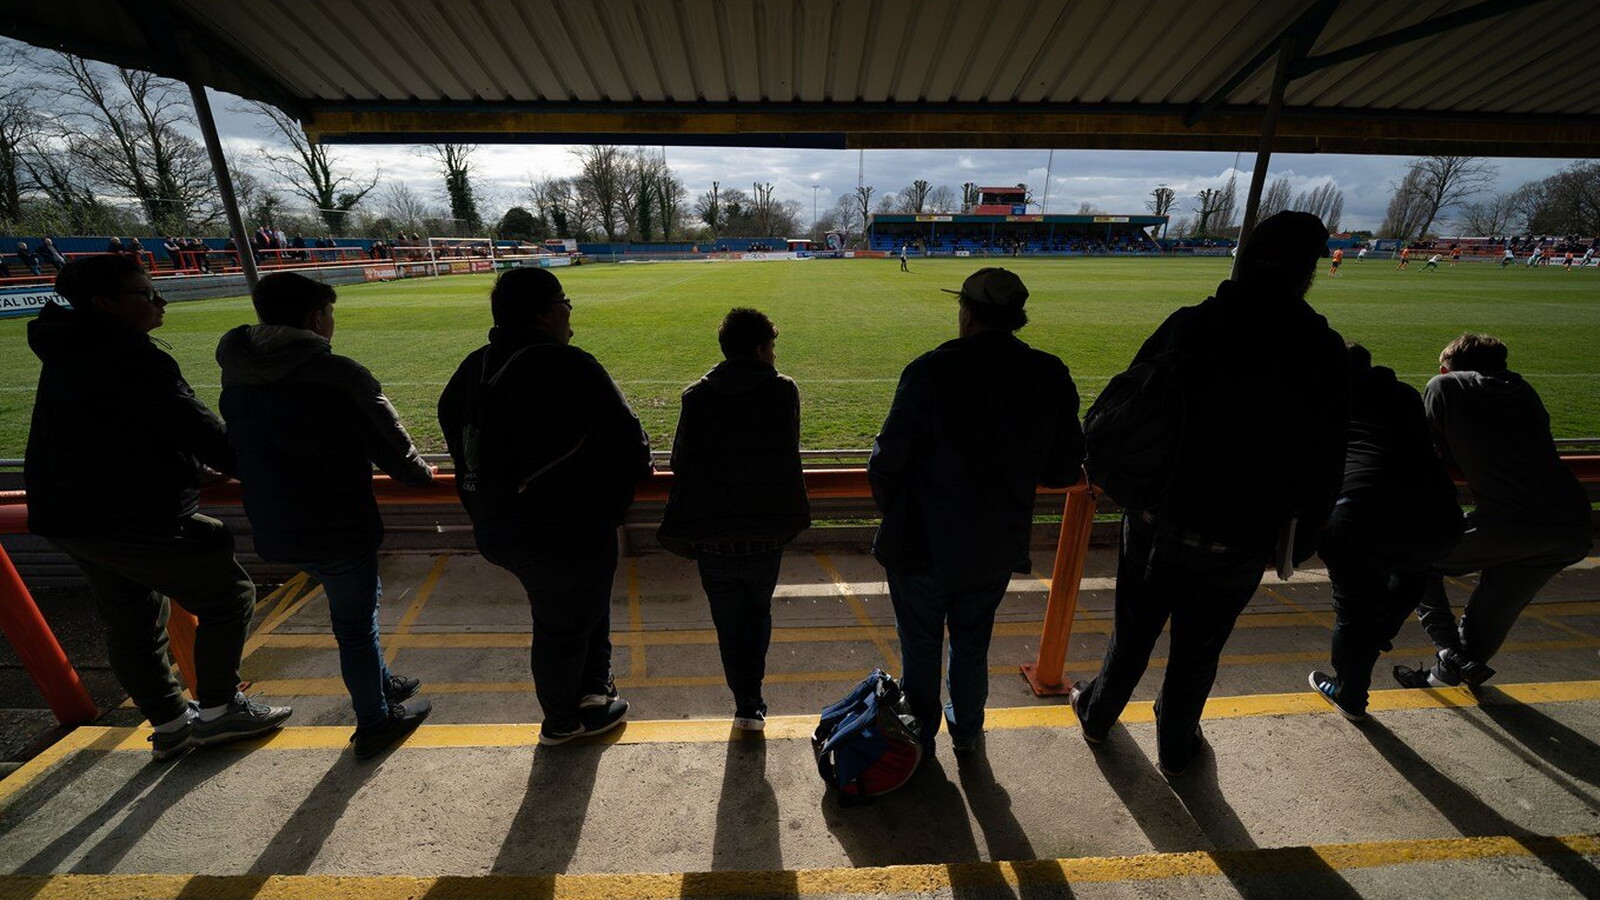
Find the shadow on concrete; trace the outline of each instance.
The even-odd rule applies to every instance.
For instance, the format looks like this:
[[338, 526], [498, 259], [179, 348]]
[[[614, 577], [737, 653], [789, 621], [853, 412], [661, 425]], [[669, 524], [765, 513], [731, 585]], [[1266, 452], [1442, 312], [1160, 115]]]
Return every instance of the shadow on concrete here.
[[[532, 756], [527, 787], [520, 807], [511, 824], [491, 870], [492, 874], [559, 874], [568, 870], [576, 852], [587, 816], [601, 756], [608, 746], [604, 744], [580, 744], [560, 747], [536, 747]], [[522, 894], [534, 900], [546, 900], [554, 895], [554, 882], [541, 880], [531, 893]]]
[[1217, 757], [1209, 743], [1182, 775], [1170, 780], [1171, 787], [1195, 823], [1217, 849], [1209, 855], [1243, 900], [1281, 900], [1286, 897], [1315, 897], [1324, 900], [1359, 900], [1360, 894], [1320, 856], [1308, 847], [1273, 848], [1263, 851], [1222, 793], [1217, 778]]
[[[779, 898], [798, 897], [798, 880], [794, 872], [785, 871], [780, 844], [782, 821], [776, 794], [766, 776], [767, 745], [763, 735], [732, 732], [727, 745], [722, 785], [718, 803], [710, 873], [685, 873], [682, 882], [682, 896], [727, 896], [731, 885], [739, 896]], [[740, 872], [735, 880], [728, 874], [733, 871]]]
[[855, 866], [883, 866], [905, 864], [937, 864], [981, 861], [961, 791], [948, 778], [938, 759], [930, 757], [904, 787], [859, 806], [842, 807], [837, 790], [828, 790], [820, 803], [823, 820]]
[[1013, 867], [1018, 883], [1014, 892], [993, 867], [948, 867], [955, 897], [967, 900], [995, 897], [1023, 900], [1047, 900], [1074, 896], [1058, 863], [1052, 861], [1038, 862], [1035, 849], [1013, 813], [1010, 793], [995, 779], [985, 746], [981, 744], [977, 751], [956, 757], [958, 778], [968, 806], [982, 833], [990, 860], [1024, 863]]
[[323, 845], [343, 816], [354, 796], [377, 770], [379, 760], [357, 761], [350, 753], [340, 753], [323, 776], [246, 871], [252, 875], [307, 874]]
[[1145, 756], [1124, 727], [1119, 724], [1110, 731], [1103, 745], [1091, 748], [1091, 754], [1104, 779], [1113, 790], [1157, 852], [1186, 852], [1212, 849], [1212, 843]]
[[1532, 706], [1518, 701], [1493, 686], [1483, 686], [1478, 689], [1481, 712], [1530, 753], [1567, 775], [1594, 787], [1600, 787], [1600, 745]]
[[1580, 896], [1600, 897], [1600, 869], [1551, 838], [1533, 833], [1521, 826], [1508, 820], [1469, 790], [1442, 774], [1381, 723], [1372, 720], [1358, 730], [1398, 773], [1464, 836], [1502, 836], [1514, 839], [1560, 878], [1578, 891]]

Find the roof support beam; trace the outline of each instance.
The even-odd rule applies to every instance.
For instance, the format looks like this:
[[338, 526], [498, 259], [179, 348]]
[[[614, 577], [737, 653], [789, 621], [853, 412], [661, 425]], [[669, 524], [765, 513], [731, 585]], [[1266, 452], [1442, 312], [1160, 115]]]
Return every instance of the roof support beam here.
[[238, 206], [234, 186], [221, 145], [204, 84], [197, 79], [191, 79], [188, 84], [199, 124], [211, 163], [237, 256], [249, 289], [253, 292], [259, 280], [253, 252]]
[[[1275, 39], [1259, 51], [1253, 58], [1237, 71], [1205, 101], [1185, 116], [1185, 125], [1192, 126], [1226, 102], [1227, 98], [1254, 75], [1266, 61], [1275, 54], [1282, 55], [1286, 48], [1294, 45], [1302, 54], [1313, 45], [1338, 7], [1340, 0], [1317, 0]], [[1293, 45], [1286, 43], [1286, 39], [1292, 36], [1298, 38]]]
[[1326, 53], [1304, 58], [1295, 67], [1290, 78], [1300, 78], [1320, 70], [1367, 56], [1483, 20], [1516, 12], [1549, 0], [1489, 0], [1472, 7], [1438, 17]]
[[[1238, 246], [1243, 247], [1252, 233], [1255, 226], [1277, 125], [1282, 110], [1284, 94], [1296, 56], [1298, 37], [1292, 32], [1283, 37], [1278, 54], [1278, 63], [1270, 93], [1268, 110], [1263, 123], [1260, 143], [1253, 170], [1238, 242]], [[1235, 254], [1232, 272], [1237, 275], [1239, 255]]]

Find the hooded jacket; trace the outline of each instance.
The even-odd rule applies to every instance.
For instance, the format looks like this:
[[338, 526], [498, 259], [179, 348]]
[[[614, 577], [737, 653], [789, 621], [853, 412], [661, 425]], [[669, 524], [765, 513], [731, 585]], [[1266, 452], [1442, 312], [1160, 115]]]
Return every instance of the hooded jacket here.
[[203, 465], [231, 474], [236, 466], [221, 420], [197, 398], [172, 357], [158, 348], [150, 336], [97, 313], [82, 312], [48, 303], [28, 326], [28, 344], [42, 365], [26, 450], [24, 475], [29, 501], [29, 528], [35, 535], [68, 537], [124, 531], [170, 534], [179, 520], [196, 513]]
[[678, 555], [693, 556], [695, 544], [771, 546], [788, 542], [811, 524], [799, 450], [800, 400], [796, 384], [764, 361], [742, 358], [725, 360], [685, 390], [672, 453], [674, 483], [657, 537], [665, 547]]
[[428, 485], [432, 477], [375, 378], [356, 361], [332, 353], [329, 341], [309, 330], [277, 325], [242, 325], [224, 334], [215, 354], [222, 371], [223, 390], [219, 404], [237, 454], [245, 508], [252, 525], [257, 552], [265, 559], [287, 562], [330, 561], [370, 553], [380, 545], [384, 529], [371, 488], [373, 463], [399, 482], [415, 486]]
[[[649, 438], [610, 375], [592, 355], [536, 330], [496, 326], [489, 332], [489, 343], [468, 355], [448, 383], [437, 404], [440, 425], [458, 473], [469, 470], [463, 430], [476, 415], [486, 455], [505, 461], [516, 489], [495, 500], [493, 514], [474, 513], [474, 524], [481, 544], [484, 534], [553, 533], [613, 528], [620, 524], [634, 497], [636, 483], [651, 472]], [[501, 373], [499, 383], [486, 391], [483, 384], [488, 373]]]
[[1349, 369], [1343, 338], [1303, 299], [1229, 280], [1220, 283], [1216, 295], [1195, 306], [1178, 309], [1148, 338], [1134, 359], [1135, 364], [1169, 349], [1191, 356], [1200, 383], [1194, 386], [1172, 483], [1161, 508], [1153, 511], [1160, 526], [1244, 551], [1269, 554], [1289, 516], [1298, 518], [1294, 555], [1296, 563], [1309, 558], [1341, 487], [1349, 409]]
[[1454, 371], [1433, 377], [1426, 386], [1423, 400], [1433, 437], [1446, 459], [1461, 468], [1476, 504], [1475, 516], [1541, 527], [1589, 527], [1590, 513], [1588, 498], [1581, 484], [1560, 459], [1552, 438], [1548, 414], [1534, 388], [1515, 372]]
[[954, 580], [1009, 571], [1030, 572], [1029, 547], [1036, 486], [1066, 487], [1078, 481], [1086, 447], [1078, 416], [1079, 396], [1067, 367], [1058, 357], [1032, 348], [1009, 332], [988, 331], [950, 341], [911, 362], [903, 372], [888, 416], [874, 444], [867, 471], [874, 499], [884, 516], [872, 549], [878, 561], [905, 574], [935, 574]]

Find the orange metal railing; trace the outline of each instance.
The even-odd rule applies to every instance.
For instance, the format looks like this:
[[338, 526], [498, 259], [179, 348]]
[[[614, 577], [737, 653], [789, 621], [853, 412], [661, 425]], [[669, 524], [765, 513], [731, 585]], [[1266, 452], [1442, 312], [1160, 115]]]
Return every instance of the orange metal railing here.
[[[1047, 607], [1036, 659], [1021, 668], [1036, 696], [1055, 695], [1068, 691], [1064, 667], [1095, 510], [1096, 490], [1083, 479], [1066, 490], [1041, 488], [1041, 492], [1065, 494], [1063, 517], [1053, 565]], [[0, 545], [0, 629], [13, 646], [58, 719], [65, 725], [91, 721], [98, 712], [4, 549]], [[453, 475], [441, 475], [428, 488], [407, 488], [383, 476], [374, 477], [373, 490], [380, 505], [454, 504], [457, 500]], [[864, 468], [809, 469], [804, 473], [811, 498], [866, 499], [871, 495]], [[168, 625], [173, 655], [192, 691], [194, 686], [193, 647], [195, 618], [174, 603]], [[0, 491], [0, 534], [26, 533], [26, 497], [23, 491]], [[665, 501], [671, 489], [672, 473], [656, 472], [639, 484], [635, 499], [642, 501]], [[1600, 484], [1600, 454], [1562, 457], [1570, 469], [1586, 485]], [[235, 505], [241, 502], [240, 484], [230, 481], [207, 486], [202, 501], [209, 505]]]

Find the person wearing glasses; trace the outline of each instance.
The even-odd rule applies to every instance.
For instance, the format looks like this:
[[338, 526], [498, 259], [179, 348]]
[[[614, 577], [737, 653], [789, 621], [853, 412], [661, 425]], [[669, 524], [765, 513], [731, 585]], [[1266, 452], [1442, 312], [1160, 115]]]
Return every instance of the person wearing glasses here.
[[544, 714], [538, 742], [549, 746], [608, 731], [623, 723], [629, 704], [620, 699], [611, 676], [610, 601], [617, 560], [616, 530], [633, 500], [636, 483], [651, 471], [648, 437], [614, 381], [595, 357], [572, 345], [572, 305], [555, 274], [539, 267], [505, 270], [490, 293], [492, 324], [487, 344], [467, 355], [448, 383], [437, 405], [441, 428], [456, 469], [458, 492], [474, 524], [477, 546], [486, 560], [515, 574], [527, 592], [532, 614], [531, 665], [537, 699]]
[[[171, 757], [191, 748], [254, 736], [281, 726], [293, 710], [254, 702], [239, 691], [241, 657], [255, 603], [254, 584], [235, 559], [233, 537], [221, 521], [198, 513], [199, 485], [206, 467], [232, 475], [236, 463], [221, 420], [197, 398], [174, 360], [148, 334], [162, 325], [166, 304], [136, 257], [120, 254], [83, 257], [64, 266], [54, 287], [70, 306], [47, 304], [28, 328], [28, 343], [42, 365], [26, 449], [25, 468], [30, 528], [77, 562], [88, 580], [105, 633], [111, 669], [154, 731], [150, 738], [156, 759]], [[169, 596], [199, 619], [194, 648], [198, 696], [187, 702], [171, 670], [165, 629]]]

